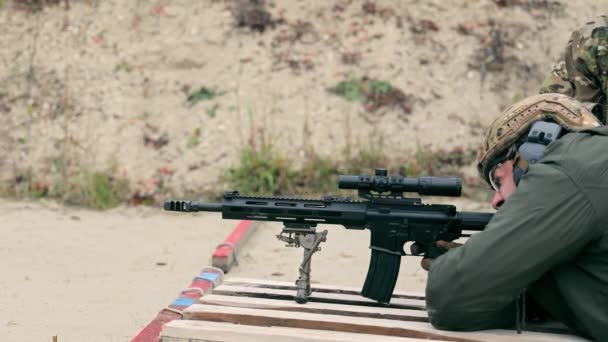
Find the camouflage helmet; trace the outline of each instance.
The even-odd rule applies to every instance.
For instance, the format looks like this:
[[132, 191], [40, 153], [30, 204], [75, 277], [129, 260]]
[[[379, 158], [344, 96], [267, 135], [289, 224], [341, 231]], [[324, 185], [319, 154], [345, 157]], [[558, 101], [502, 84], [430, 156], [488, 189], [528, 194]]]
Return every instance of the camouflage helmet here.
[[489, 172], [499, 159], [510, 151], [514, 153], [513, 146], [528, 130], [533, 123], [537, 121], [549, 119], [559, 124], [568, 131], [574, 131], [596, 127], [601, 125], [600, 121], [580, 103], [568, 96], [555, 93], [546, 93], [548, 94], [533, 95], [510, 106], [495, 120], [489, 128], [479, 150], [477, 168], [481, 177], [489, 184]]

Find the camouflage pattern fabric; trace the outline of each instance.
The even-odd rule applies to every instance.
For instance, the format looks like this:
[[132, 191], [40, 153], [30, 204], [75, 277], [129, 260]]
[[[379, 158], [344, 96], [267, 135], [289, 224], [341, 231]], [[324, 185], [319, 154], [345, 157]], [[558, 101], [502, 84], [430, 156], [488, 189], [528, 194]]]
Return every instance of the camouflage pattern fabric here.
[[560, 93], [573, 97], [581, 102], [597, 103], [603, 106], [603, 114], [601, 120], [606, 123], [608, 83], [608, 16], [603, 15], [588, 22], [582, 27], [572, 33], [571, 37], [563, 53], [551, 72], [544, 81], [540, 93]]

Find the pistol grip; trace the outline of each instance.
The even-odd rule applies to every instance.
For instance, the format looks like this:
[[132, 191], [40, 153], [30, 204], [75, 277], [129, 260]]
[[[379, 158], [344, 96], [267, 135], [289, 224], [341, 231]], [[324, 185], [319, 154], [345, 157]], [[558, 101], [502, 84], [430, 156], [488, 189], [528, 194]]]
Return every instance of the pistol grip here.
[[372, 247], [372, 250], [369, 267], [365, 282], [360, 295], [384, 303], [389, 303], [398, 277], [401, 259], [401, 254], [384, 250], [379, 250]]

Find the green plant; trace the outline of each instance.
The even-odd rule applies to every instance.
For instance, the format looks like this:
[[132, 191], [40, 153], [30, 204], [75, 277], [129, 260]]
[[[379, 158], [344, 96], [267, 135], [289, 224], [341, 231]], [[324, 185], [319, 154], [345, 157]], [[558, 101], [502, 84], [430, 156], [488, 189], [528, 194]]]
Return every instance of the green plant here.
[[329, 89], [329, 91], [339, 96], [343, 97], [347, 100], [352, 102], [357, 101], [364, 103], [370, 103], [376, 101], [379, 96], [389, 94], [394, 89], [390, 82], [382, 80], [371, 79], [367, 77], [357, 78], [351, 74], [346, 80], [340, 82], [334, 87]]
[[208, 88], [204, 86], [197, 90], [192, 93], [188, 95], [187, 99], [188, 105], [192, 106], [196, 105], [198, 102], [210, 100], [218, 96], [224, 95], [225, 94], [224, 90], [219, 92]]
[[230, 168], [227, 172], [227, 180], [234, 188], [246, 194], [258, 195], [267, 194], [278, 194], [292, 191], [293, 180], [297, 173], [291, 169], [289, 161], [274, 151], [273, 147], [268, 143], [257, 149], [254, 147], [248, 147], [243, 149], [240, 154], [240, 160], [238, 166]]
[[317, 195], [330, 192], [332, 193], [338, 190], [337, 186], [338, 164], [334, 161], [330, 159], [321, 157], [314, 153], [310, 153], [302, 167], [297, 173], [296, 182], [298, 193]]
[[523, 93], [517, 92], [515, 93], [514, 94], [512, 98], [512, 102], [515, 103], [520, 101], [524, 98], [522, 94]]
[[389, 92], [392, 88], [392, 86], [388, 81], [376, 80], [369, 80], [369, 84], [371, 88], [373, 94], [385, 94]]
[[[346, 147], [344, 151], [345, 157], [344, 163], [342, 171], [349, 174], [364, 174], [362, 173], [372, 174], [376, 168], [383, 167], [388, 167], [390, 161], [384, 149], [384, 142], [382, 136], [374, 130], [370, 135], [369, 143], [365, 144], [358, 142], [359, 147], [353, 149], [350, 145]], [[355, 151], [353, 155], [353, 150]]]
[[456, 147], [451, 150], [441, 150], [433, 152], [423, 150], [419, 148], [416, 154], [416, 159], [422, 171], [429, 175], [435, 175], [439, 176], [444, 175], [454, 175], [459, 173], [462, 167], [472, 164], [475, 160], [476, 156], [476, 151], [469, 149], [465, 149], [461, 147]]
[[424, 176], [428, 175], [433, 176], [459, 176], [463, 167], [470, 165], [475, 161], [476, 154], [474, 150], [457, 147], [449, 150], [430, 151], [419, 146], [414, 154], [413, 158], [408, 159], [407, 161], [400, 164], [399, 169], [399, 173], [405, 176], [412, 177]]
[[146, 112], [142, 112], [144, 113], [137, 115], [136, 119], [143, 121], [147, 120], [150, 116], [150, 114]]
[[90, 197], [89, 199], [96, 208], [104, 210], [118, 206], [118, 195], [111, 177], [107, 175], [99, 173], [95, 173], [90, 176], [88, 194]]
[[329, 91], [335, 94], [343, 97], [347, 100], [352, 102], [356, 101], [365, 102], [368, 98], [363, 89], [364, 84], [362, 80], [358, 78], [351, 74], [348, 79], [340, 82], [334, 87], [329, 89]]
[[127, 181], [113, 176], [114, 172], [94, 172], [82, 171], [78, 174], [70, 178], [70, 183], [65, 185], [64, 190], [63, 198], [66, 203], [80, 205], [101, 210], [105, 210], [113, 208], [126, 200], [129, 192], [129, 187]]
[[116, 64], [114, 68], [114, 72], [117, 72], [124, 71], [128, 73], [130, 73], [135, 68], [131, 64], [125, 61], [121, 61], [120, 63]]
[[365, 76], [360, 78], [355, 77], [351, 74], [346, 80], [340, 82], [332, 88], [327, 89], [332, 93], [342, 97], [351, 102], [357, 101], [363, 103], [366, 109], [371, 112], [383, 106], [400, 108], [406, 114], [410, 113], [412, 109], [411, 101], [408, 96], [400, 89], [393, 86], [390, 82], [383, 80], [372, 79]]
[[206, 111], [207, 115], [211, 118], [213, 118], [217, 115], [218, 106], [216, 105], [212, 107], [207, 109]]
[[383, 152], [377, 151], [373, 149], [366, 148], [362, 148], [353, 156], [345, 161], [344, 165], [344, 169], [345, 173], [352, 174], [371, 174], [374, 172], [375, 168], [387, 166], [388, 162], [386, 157]]
[[406, 177], [415, 177], [419, 175], [419, 172], [417, 163], [413, 163], [408, 161], [401, 164], [399, 168], [399, 174], [400, 174]]
[[[129, 188], [127, 181], [114, 176], [115, 172], [91, 172], [80, 170], [77, 174], [72, 174], [67, 177], [50, 177], [49, 182], [40, 180], [34, 181], [32, 176], [28, 178], [24, 177], [20, 182], [15, 184], [13, 194], [18, 197], [43, 198], [41, 197], [57, 199], [67, 204], [83, 206], [103, 210], [114, 208], [127, 199]], [[63, 168], [62, 161], [58, 159], [52, 162], [59, 168]], [[61, 172], [58, 168], [56, 171]]]
[[192, 135], [189, 136], [187, 143], [187, 148], [193, 148], [199, 145], [200, 143], [201, 133], [201, 129], [202, 128], [198, 127], [196, 128], [195, 128], [192, 134]]

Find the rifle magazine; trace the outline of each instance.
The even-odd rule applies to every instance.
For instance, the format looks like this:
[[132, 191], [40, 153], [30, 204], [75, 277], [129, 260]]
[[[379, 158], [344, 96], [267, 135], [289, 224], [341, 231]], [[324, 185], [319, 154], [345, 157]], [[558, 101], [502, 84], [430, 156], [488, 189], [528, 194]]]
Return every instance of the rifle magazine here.
[[361, 294], [362, 296], [384, 303], [389, 303], [399, 274], [401, 259], [401, 255], [394, 253], [390, 253], [374, 249], [372, 250], [369, 267], [365, 282]]

